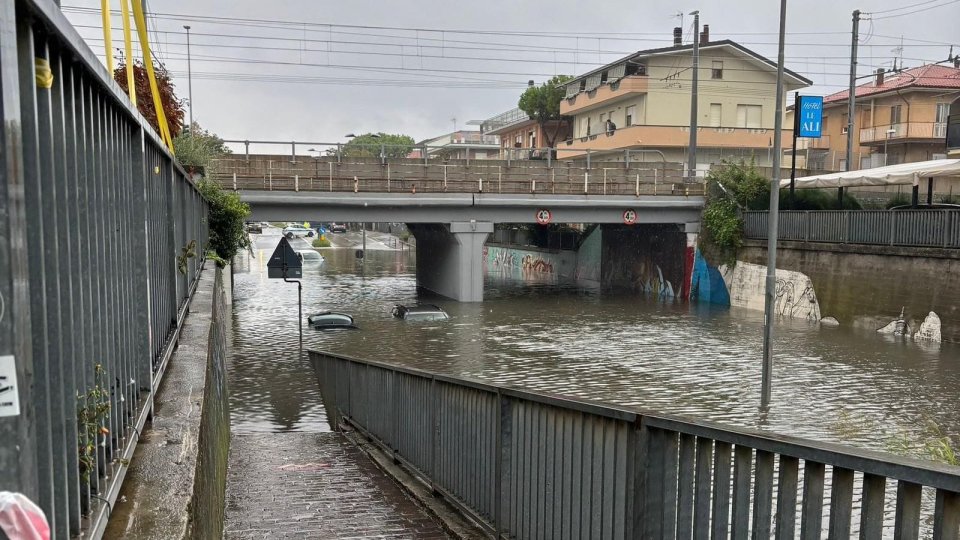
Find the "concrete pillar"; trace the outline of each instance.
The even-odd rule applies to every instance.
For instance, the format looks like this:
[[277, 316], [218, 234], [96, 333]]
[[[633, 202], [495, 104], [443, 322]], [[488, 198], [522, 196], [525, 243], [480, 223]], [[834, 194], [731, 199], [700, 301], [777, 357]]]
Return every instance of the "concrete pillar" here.
[[684, 231], [686, 234], [686, 247], [684, 259], [684, 280], [680, 298], [684, 301], [689, 301], [691, 297], [695, 257], [698, 244], [698, 240], [700, 229], [700, 222], [684, 223]]
[[440, 295], [463, 302], [478, 302], [483, 300], [483, 247], [487, 238], [493, 231], [493, 222], [455, 222], [447, 224], [409, 224], [408, 227], [416, 239], [417, 259], [417, 282], [418, 286]]

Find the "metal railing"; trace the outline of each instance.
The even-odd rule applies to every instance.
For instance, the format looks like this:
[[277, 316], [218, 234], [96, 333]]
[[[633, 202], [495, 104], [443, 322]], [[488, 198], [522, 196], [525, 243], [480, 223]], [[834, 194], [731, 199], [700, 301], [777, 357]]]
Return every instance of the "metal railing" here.
[[584, 401], [556, 397], [381, 363], [313, 351], [309, 353], [333, 424], [347, 423], [367, 436], [497, 538], [737, 538], [820, 539], [825, 532], [832, 538], [849, 538], [856, 525], [862, 538], [917, 538], [921, 532], [955, 540], [960, 531], [960, 468], [843, 446], [664, 415], [641, 413]]
[[[904, 210], [780, 211], [778, 240], [897, 246], [960, 248], [960, 210], [945, 209], [939, 210]], [[767, 239], [768, 211], [747, 211], [743, 213], [745, 237], [755, 239]]]
[[207, 203], [53, 1], [41, 0], [0, 2], [0, 111], [3, 115], [0, 195], [0, 356], [11, 355], [19, 384], [20, 415], [0, 416], [0, 490], [21, 491], [39, 504], [49, 518], [54, 538], [101, 535], [148, 415], [202, 267], [200, 257], [187, 258], [180, 273], [176, 259], [193, 240], [200, 255], [207, 238]]
[[495, 116], [483, 121], [481, 125], [481, 132], [485, 133], [503, 128], [510, 125], [530, 121], [530, 116], [518, 107]]
[[285, 156], [244, 156], [236, 155], [218, 159], [211, 177], [225, 188], [235, 190], [319, 191], [336, 192], [377, 193], [401, 192], [417, 194], [442, 193], [473, 193], [603, 195], [703, 195], [703, 184], [686, 182], [681, 166], [673, 164], [617, 162], [584, 163], [574, 162], [475, 160], [424, 161], [415, 159], [344, 158], [339, 160], [331, 157], [292, 161]]

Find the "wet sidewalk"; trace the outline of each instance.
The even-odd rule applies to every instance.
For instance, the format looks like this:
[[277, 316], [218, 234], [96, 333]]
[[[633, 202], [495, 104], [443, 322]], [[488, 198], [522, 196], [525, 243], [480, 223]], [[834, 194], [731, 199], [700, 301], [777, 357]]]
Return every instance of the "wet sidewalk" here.
[[432, 539], [449, 538], [448, 534], [363, 452], [338, 433], [234, 433], [231, 444], [227, 488], [225, 538], [405, 538]]

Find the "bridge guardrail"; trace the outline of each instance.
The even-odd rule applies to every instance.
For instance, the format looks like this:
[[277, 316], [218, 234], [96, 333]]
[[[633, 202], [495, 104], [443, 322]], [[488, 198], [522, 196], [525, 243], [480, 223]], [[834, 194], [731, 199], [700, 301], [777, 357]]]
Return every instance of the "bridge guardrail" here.
[[[53, 538], [100, 537], [116, 498], [141, 431], [153, 408], [153, 397], [163, 375], [200, 272], [207, 235], [207, 205], [197, 189], [54, 2], [39, 0], [0, 2], [0, 112], [3, 116], [0, 186], [0, 322], [0, 356], [13, 354], [20, 384], [21, 415], [0, 418], [0, 489], [23, 492], [42, 507], [51, 525]], [[194, 239], [198, 256], [186, 259], [181, 273], [175, 260]]]
[[309, 352], [332, 423], [353, 425], [498, 538], [749, 538], [820, 538], [826, 532], [832, 538], [847, 538], [859, 527], [861, 538], [918, 538], [921, 532], [937, 538], [957, 538], [960, 530], [960, 468], [853, 448], [664, 415], [646, 414], [584, 401], [556, 397], [323, 352]]
[[[960, 210], [949, 209], [927, 210], [904, 209], [900, 210], [847, 210], [825, 211], [780, 211], [778, 240], [810, 242], [823, 242], [874, 245], [950, 248], [960, 248]], [[767, 239], [768, 211], [747, 211], [743, 213], [745, 238]]]
[[477, 160], [424, 161], [415, 159], [393, 158], [382, 162], [376, 158], [352, 158], [339, 161], [332, 158], [292, 161], [286, 156], [226, 157], [218, 161], [211, 176], [228, 190], [252, 190], [355, 192], [474, 193], [481, 192], [515, 194], [543, 193], [581, 195], [703, 195], [704, 183], [684, 181], [682, 168], [649, 163], [639, 164], [600, 162], [588, 165], [567, 163], [549, 165], [539, 160], [523, 161]]

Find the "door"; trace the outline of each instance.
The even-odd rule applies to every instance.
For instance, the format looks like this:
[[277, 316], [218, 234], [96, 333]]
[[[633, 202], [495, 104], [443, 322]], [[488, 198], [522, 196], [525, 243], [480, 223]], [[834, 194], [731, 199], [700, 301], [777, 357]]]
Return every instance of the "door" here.
[[709, 125], [712, 127], [721, 127], [721, 119], [722, 105], [719, 103], [711, 103], [710, 108]]

